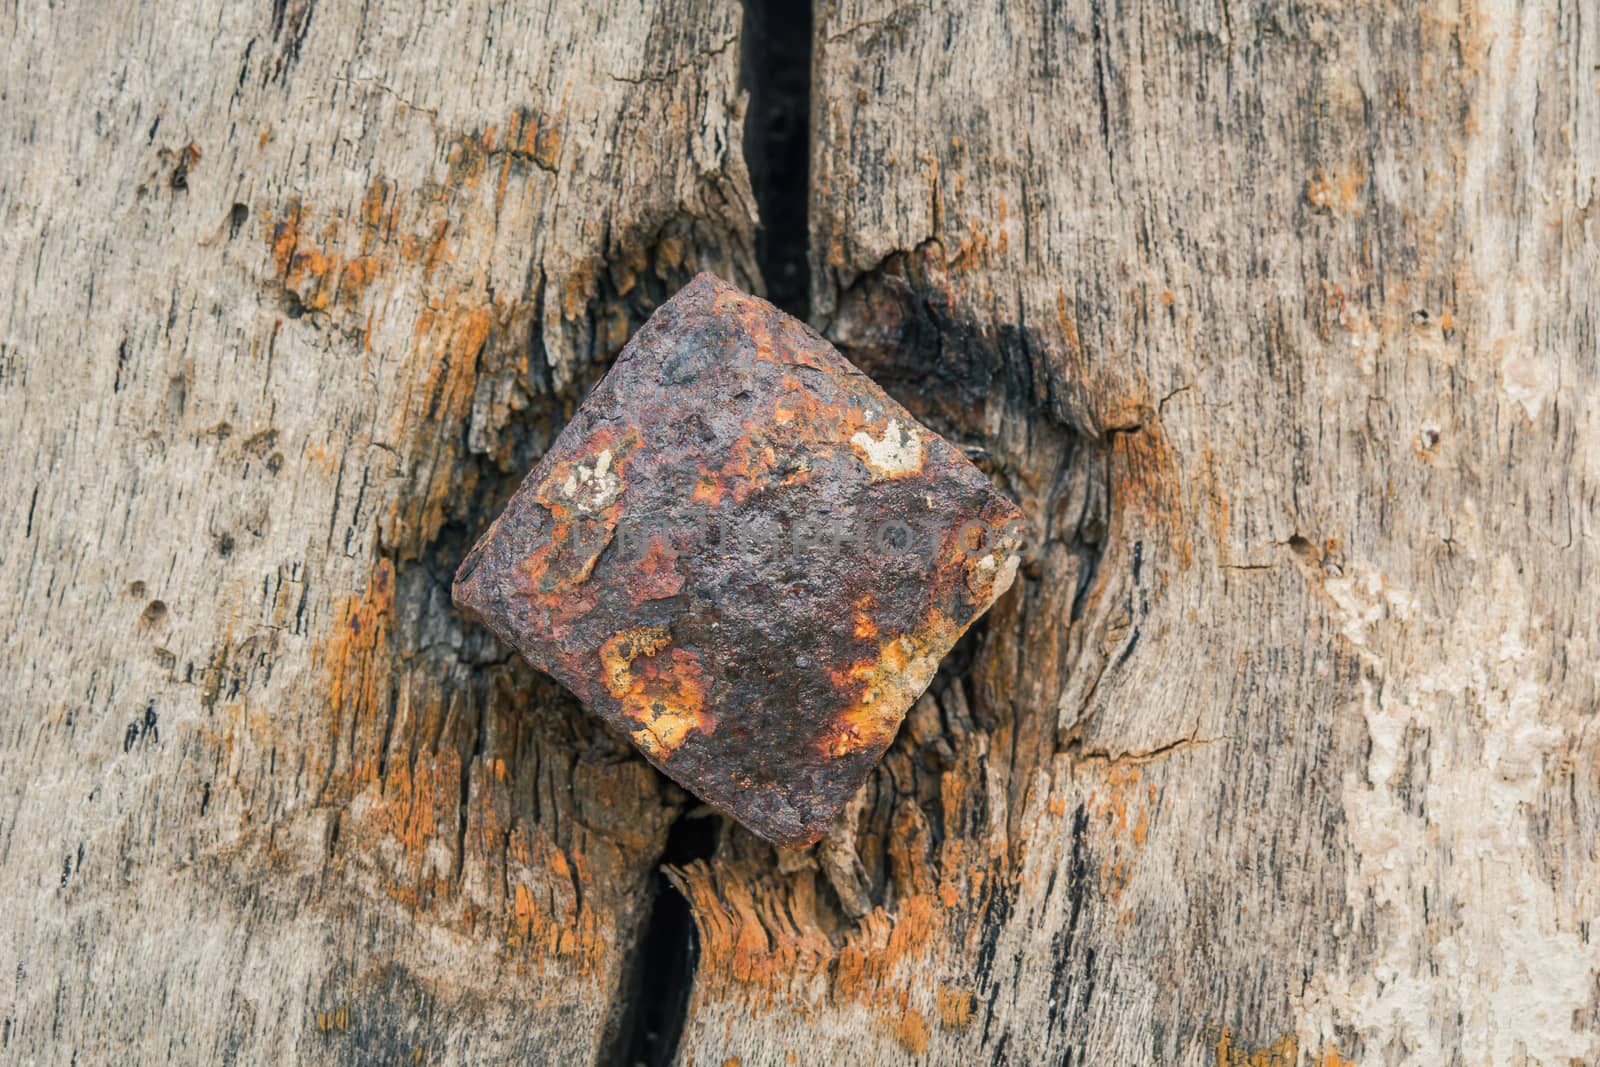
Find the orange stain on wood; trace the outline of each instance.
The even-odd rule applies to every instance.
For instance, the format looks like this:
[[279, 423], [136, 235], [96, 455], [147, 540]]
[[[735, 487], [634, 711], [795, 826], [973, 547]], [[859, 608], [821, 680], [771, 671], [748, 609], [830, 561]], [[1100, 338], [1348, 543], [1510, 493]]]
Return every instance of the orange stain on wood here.
[[977, 998], [975, 993], [970, 989], [941, 984], [936, 991], [936, 1006], [942, 1027], [952, 1030], [963, 1030], [969, 1026], [975, 1014]]
[[[1208, 1029], [1214, 1067], [1296, 1067], [1300, 1062], [1300, 1043], [1296, 1034], [1283, 1034], [1265, 1046], [1251, 1047], [1239, 1043], [1230, 1027], [1217, 1027]], [[1313, 1053], [1310, 1062], [1317, 1067], [1355, 1067], [1355, 1061], [1346, 1059], [1336, 1049], [1326, 1048], [1319, 1053]]]
[[1191, 508], [1185, 504], [1185, 472], [1176, 452], [1164, 431], [1159, 415], [1151, 413], [1142, 426], [1132, 432], [1118, 433], [1111, 439], [1113, 463], [1112, 470], [1114, 490], [1120, 493], [1127, 513], [1137, 514], [1148, 526], [1150, 533], [1159, 536], [1175, 558], [1180, 570], [1187, 569], [1194, 561], [1194, 546], [1191, 531]]
[[1140, 789], [1140, 766], [1111, 762], [1107, 766], [1104, 786], [1093, 790], [1085, 802], [1092, 823], [1104, 830], [1099, 880], [1102, 890], [1113, 903], [1117, 902], [1130, 881], [1131, 865], [1146, 841], [1157, 794], [1154, 782]]
[[362, 751], [345, 743], [361, 721], [373, 717], [386, 697], [392, 669], [389, 630], [394, 604], [394, 572], [392, 562], [383, 558], [374, 569], [362, 594], [347, 598], [337, 610], [335, 624], [319, 650], [325, 678], [325, 697], [332, 735], [330, 749], [334, 754], [346, 747], [354, 763], [346, 771], [341, 792], [348, 796], [356, 786], [376, 778], [377, 759], [364, 759]]
[[927, 1051], [931, 1034], [928, 1022], [922, 1013], [913, 1008], [907, 1008], [897, 1016], [892, 1016], [887, 1021], [896, 1040], [905, 1049], [914, 1055], [923, 1055]]
[[1358, 163], [1343, 169], [1330, 172], [1320, 166], [1307, 184], [1305, 192], [1306, 200], [1317, 210], [1345, 216], [1356, 216], [1362, 213], [1361, 193], [1366, 183], [1366, 174], [1363, 166]]
[[[497, 937], [513, 968], [539, 967], [556, 958], [575, 976], [593, 974], [610, 956], [616, 939], [599, 914], [580, 906], [576, 885], [593, 882], [586, 855], [566, 853], [536, 828], [507, 825], [501, 812], [511, 773], [503, 757], [484, 757], [462, 811], [464, 779], [475, 770], [452, 744], [394, 754], [379, 777], [389, 733], [384, 723], [406, 713], [414, 722], [413, 735], [438, 736], [457, 712], [443, 691], [413, 688], [405, 713], [397, 705], [407, 669], [394, 632], [395, 569], [387, 557], [376, 564], [363, 591], [342, 601], [315, 655], [323, 673], [323, 705], [332, 764], [319, 769], [326, 783], [322, 801], [342, 808], [344, 827], [335, 864], [368, 872], [381, 894], [402, 906], [468, 934]], [[504, 896], [497, 894], [486, 908], [464, 896], [458, 870], [465, 865], [507, 865]]]
[[866, 915], [838, 944], [816, 923], [822, 904], [809, 880], [793, 884], [788, 900], [775, 896], [765, 874], [720, 862], [716, 868], [701, 862], [680, 873], [681, 884], [692, 905], [700, 935], [705, 968], [700, 972], [709, 994], [735, 996], [755, 1006], [771, 1006], [782, 993], [807, 976], [817, 976], [832, 1002], [861, 1004], [903, 1013], [915, 963], [926, 955], [944, 929], [945, 911], [930, 892], [919, 890], [901, 900], [894, 915], [880, 908]]

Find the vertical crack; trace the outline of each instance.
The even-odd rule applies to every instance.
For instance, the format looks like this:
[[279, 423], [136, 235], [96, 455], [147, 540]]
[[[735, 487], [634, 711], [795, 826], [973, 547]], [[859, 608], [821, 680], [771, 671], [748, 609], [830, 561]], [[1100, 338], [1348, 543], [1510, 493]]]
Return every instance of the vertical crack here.
[[778, 0], [745, 0], [740, 82], [750, 95], [744, 133], [746, 160], [762, 223], [757, 239], [757, 261], [772, 303], [803, 321], [809, 317], [809, 176], [812, 58], [812, 5]]
[[613, 1061], [621, 1067], [667, 1067], [677, 1061], [678, 1046], [686, 1023], [689, 1000], [698, 958], [698, 944], [688, 901], [668, 880], [664, 869], [712, 858], [721, 820], [702, 807], [680, 814], [669, 830], [667, 842], [655, 873], [651, 907], [623, 1000], [626, 1008]]
[[[812, 5], [772, 0], [744, 0], [740, 75], [741, 87], [750, 94], [743, 138], [746, 162], [762, 223], [756, 243], [757, 264], [771, 302], [803, 321], [809, 317], [809, 166], [811, 117]], [[664, 870], [712, 858], [721, 821], [700, 807], [681, 814], [671, 828], [655, 874], [653, 899], [628, 981], [625, 1011], [609, 1061], [627, 1067], [664, 1067], [677, 1061], [698, 961], [697, 935], [688, 901], [669, 881]]]

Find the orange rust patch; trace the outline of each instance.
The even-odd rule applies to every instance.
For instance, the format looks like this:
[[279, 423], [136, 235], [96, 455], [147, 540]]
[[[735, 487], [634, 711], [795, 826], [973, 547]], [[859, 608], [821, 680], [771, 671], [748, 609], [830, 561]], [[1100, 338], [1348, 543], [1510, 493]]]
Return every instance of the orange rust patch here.
[[668, 598], [679, 594], [684, 586], [684, 578], [677, 567], [677, 552], [659, 535], [651, 535], [647, 549], [636, 565], [630, 591], [636, 605], [651, 600]]
[[716, 507], [721, 504], [728, 491], [716, 472], [712, 472], [702, 468], [701, 477], [691, 492], [691, 499], [696, 502]]
[[872, 617], [873, 599], [869, 594], [861, 594], [853, 603], [853, 633], [856, 638], [870, 640], [878, 637], [878, 628]]
[[[864, 412], [849, 406], [830, 406], [794, 378], [784, 377], [786, 388], [763, 415], [741, 421], [742, 435], [729, 446], [729, 458], [715, 471], [702, 468], [702, 477], [690, 494], [695, 501], [717, 506], [729, 497], [743, 503], [750, 495], [774, 484], [791, 485], [804, 482], [811, 473], [808, 459], [829, 456], [853, 435], [861, 433], [869, 424]], [[776, 360], [770, 334], [755, 329], [758, 351], [767, 351], [765, 358]], [[773, 478], [781, 463], [793, 464], [780, 478]], [[778, 436], [770, 430], [774, 423], [784, 428]], [[794, 354], [795, 360], [806, 361], [804, 352]]]
[[[886, 747], [896, 734], [902, 715], [896, 710], [912, 703], [926, 688], [936, 672], [942, 651], [958, 641], [966, 629], [938, 612], [929, 612], [913, 633], [881, 642], [875, 655], [829, 673], [835, 688], [850, 695], [851, 702], [819, 740], [819, 750], [827, 757], [838, 758], [860, 751]], [[994, 553], [973, 558], [973, 545], [963, 543], [965, 529], [952, 531], [937, 557], [935, 583], [963, 579], [980, 601], [991, 601], [1008, 587], [1015, 573], [1014, 561], [1002, 567]], [[867, 629], [876, 637], [876, 629], [860, 601], [853, 605], [856, 637], [863, 637]]]
[[671, 637], [665, 626], [642, 626], [618, 633], [601, 647], [602, 679], [607, 691], [622, 704], [623, 713], [640, 725], [632, 734], [634, 741], [648, 754], [664, 757], [676, 750], [693, 730], [708, 732], [709, 722], [705, 707], [705, 678], [697, 655], [683, 648], [669, 648]]
[[842, 692], [852, 694], [852, 701], [823, 736], [819, 746], [825, 755], [838, 758], [861, 750], [885, 747], [893, 738], [902, 718], [901, 710], [919, 695], [933, 678], [940, 658], [936, 650], [947, 646], [959, 637], [947, 620], [934, 615], [916, 633], [882, 642], [875, 658], [859, 661], [844, 671], [829, 671], [833, 684]]
[[[636, 432], [603, 430], [595, 433], [589, 453], [554, 464], [537, 487], [535, 497], [554, 519], [550, 548], [525, 562], [522, 594], [549, 612], [558, 637], [565, 633], [564, 627], [593, 607], [593, 593], [580, 590], [613, 536], [621, 507], [627, 466], [640, 441]], [[651, 574], [639, 590], [638, 604], [655, 596], [671, 596], [675, 579], [670, 546], [651, 544], [645, 563]]]

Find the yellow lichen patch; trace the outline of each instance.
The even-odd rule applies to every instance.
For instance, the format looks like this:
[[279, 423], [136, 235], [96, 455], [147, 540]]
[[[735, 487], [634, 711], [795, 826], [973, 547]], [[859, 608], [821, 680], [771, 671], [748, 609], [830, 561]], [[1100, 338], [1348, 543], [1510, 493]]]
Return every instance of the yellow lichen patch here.
[[955, 641], [949, 621], [935, 614], [916, 634], [891, 638], [881, 644], [876, 656], [856, 663], [842, 671], [829, 671], [836, 688], [852, 695], [851, 703], [824, 733], [819, 746], [828, 757], [842, 757], [858, 751], [882, 748], [892, 740], [906, 709], [927, 687], [937, 670], [940, 657], [938, 649]]
[[639, 656], [654, 656], [670, 643], [670, 631], [664, 626], [641, 626], [618, 633], [602, 645], [600, 652], [604, 683], [613, 696], [620, 698], [628, 690], [632, 675], [632, 664]]
[[705, 708], [705, 678], [697, 655], [683, 648], [669, 648], [671, 637], [665, 626], [642, 626], [619, 632], [601, 646], [602, 681], [609, 693], [620, 702], [623, 714], [638, 724], [631, 737], [648, 754], [662, 758], [672, 755], [692, 730], [706, 731], [707, 719]]

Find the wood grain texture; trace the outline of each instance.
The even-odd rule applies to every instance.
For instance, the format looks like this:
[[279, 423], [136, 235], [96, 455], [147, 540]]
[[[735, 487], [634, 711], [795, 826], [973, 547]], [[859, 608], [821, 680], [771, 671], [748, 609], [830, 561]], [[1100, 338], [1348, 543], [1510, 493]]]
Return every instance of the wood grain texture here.
[[[818, 325], [906, 402], [991, 454], [992, 468], [1036, 520], [1036, 556], [961, 672], [946, 675], [870, 785], [855, 828], [865, 880], [828, 874], [839, 862], [783, 872], [738, 843], [684, 874], [708, 949], [684, 1041], [684, 1062], [1279, 1064], [1567, 1064], [1599, 1058], [1600, 740], [1595, 728], [1596, 413], [1600, 14], [1590, 5], [835, 3], [820, 5], [814, 34], [812, 262]], [[839, 923], [844, 901], [866, 897], [860, 923]]]
[[740, 145], [736, 4], [362, 4], [289, 0], [273, 4], [18, 3], [4, 13], [0, 182], [0, 454], [6, 458], [0, 588], [6, 598], [0, 876], [0, 1059], [16, 1062], [383, 1062], [596, 1061], [612, 1046], [656, 860], [682, 795], [449, 608], [449, 572], [578, 396], [653, 304], [702, 267], [752, 285], [754, 216]]
[[[672, 868], [700, 934], [681, 1063], [1539, 1064], [1600, 1061], [1600, 770], [1594, 596], [1600, 357], [1600, 14], [1591, 3], [821, 3], [815, 11], [811, 101], [811, 299], [818, 327], [919, 417], [960, 443], [1025, 510], [1033, 537], [1020, 581], [954, 655], [836, 830], [809, 852], [781, 852], [725, 825], [711, 859]], [[740, 7], [710, 0], [618, 5], [37, 3], [18, 1], [0, 38], [0, 594], [8, 601], [0, 673], [0, 1058], [31, 1062], [611, 1062], [619, 1056], [654, 873], [687, 798], [447, 604], [450, 571], [635, 325], [698, 268], [757, 289], [756, 222], [742, 146]]]

